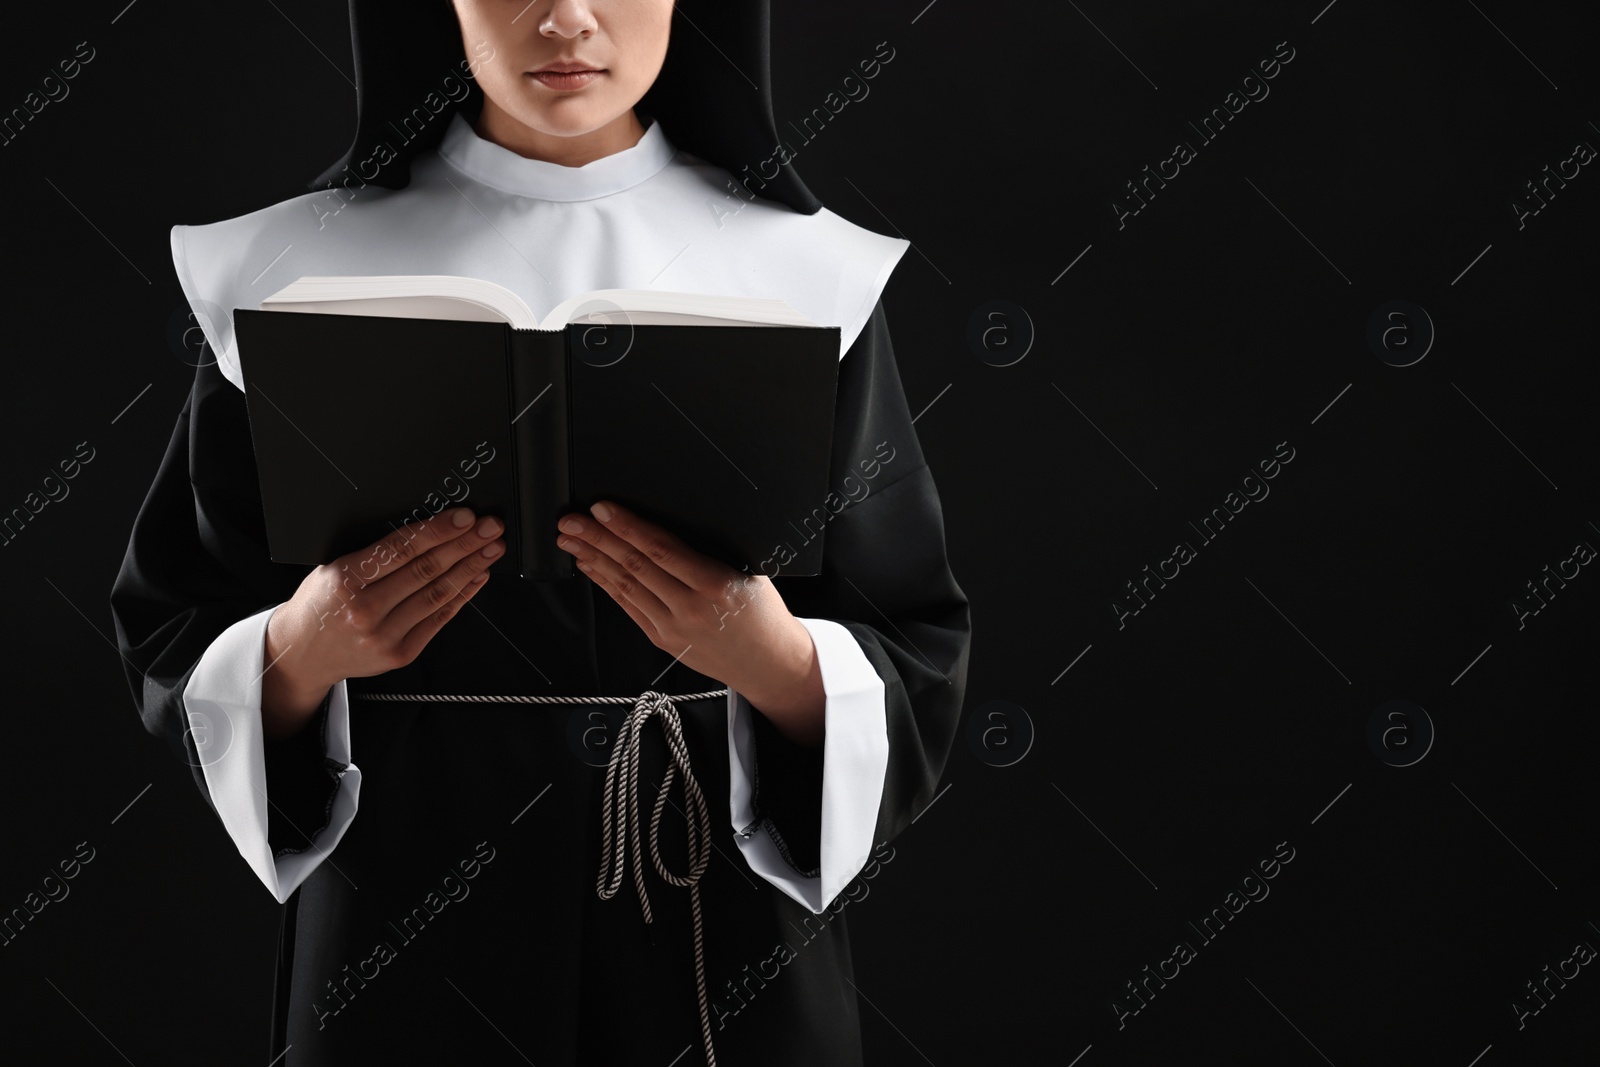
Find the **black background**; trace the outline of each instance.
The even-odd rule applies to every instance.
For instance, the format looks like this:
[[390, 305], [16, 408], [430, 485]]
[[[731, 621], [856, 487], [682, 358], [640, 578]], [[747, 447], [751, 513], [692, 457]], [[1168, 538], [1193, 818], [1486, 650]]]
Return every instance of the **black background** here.
[[[850, 908], [868, 1063], [1578, 1064], [1595, 1062], [1600, 973], [1586, 965], [1537, 1012], [1526, 985], [1600, 937], [1595, 834], [1595, 567], [1585, 566], [1521, 624], [1512, 604], [1581, 542], [1600, 546], [1592, 337], [1600, 176], [1593, 162], [1518, 225], [1526, 183], [1599, 138], [1593, 35], [1578, 2], [1066, 4], [895, 2], [776, 5], [779, 128], [816, 107], [885, 41], [895, 53], [869, 87], [799, 151], [795, 165], [827, 206], [864, 226], [913, 241], [884, 295], [906, 391], [943, 498], [952, 565], [974, 607], [967, 715], [982, 723], [951, 752], [946, 785]], [[0, 154], [7, 251], [1, 510], [9, 513], [85, 440], [95, 459], [0, 552], [8, 603], [2, 912], [16, 907], [84, 840], [96, 857], [0, 954], [0, 1058], [9, 1063], [264, 1063], [278, 907], [240, 859], [183, 768], [141, 729], [117, 660], [107, 598], [130, 527], [192, 378], [167, 229], [232, 216], [297, 193], [349, 144], [354, 118], [343, 4], [99, 0], [8, 11], [0, 110], [8, 113], [84, 40], [95, 58]], [[1396, 299], [1424, 308], [1438, 334], [1420, 362], [1394, 367], [1367, 343], [1369, 318]], [[1286, 40], [1295, 54], [1210, 144], [1190, 129]], [[1211, 543], [1192, 529], [1284, 441], [1294, 455]], [[1294, 855], [1212, 942], [1192, 929], [1282, 843]], [[1120, 227], [1114, 205], [1182, 139], [1197, 156]], [[1112, 607], [1181, 540], [1197, 554], [1134, 616]], [[1196, 954], [1142, 1009], [1126, 988], [1182, 939]], [[996, 299], [1013, 305], [985, 350], [968, 344], [975, 314]], [[1386, 747], [1367, 740], [1375, 711], [1395, 699], [1425, 710], [1396, 721]], [[1417, 353], [1423, 325], [1412, 310], [1392, 335], [1391, 362]]]

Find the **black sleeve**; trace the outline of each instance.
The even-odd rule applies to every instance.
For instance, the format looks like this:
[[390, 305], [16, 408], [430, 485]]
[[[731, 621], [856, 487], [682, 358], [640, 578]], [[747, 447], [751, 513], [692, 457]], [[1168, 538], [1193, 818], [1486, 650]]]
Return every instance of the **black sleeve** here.
[[[212, 364], [200, 367], [151, 486], [137, 516], [110, 601], [123, 666], [146, 730], [164, 739], [172, 754], [187, 763], [203, 797], [211, 803], [201, 763], [214, 749], [208, 744], [198, 745], [183, 703], [183, 691], [207, 646], [232, 623], [290, 598], [309, 568], [270, 563], [244, 395]], [[269, 807], [269, 843], [275, 855], [302, 850], [325, 826], [343, 765], [325, 758], [326, 702], [314, 721], [292, 739], [265, 744]]]
[[[970, 641], [969, 605], [947, 562], [940, 500], [917, 440], [890, 342], [881, 301], [840, 365], [830, 484], [837, 497], [826, 511], [822, 573], [813, 577], [779, 576], [773, 580], [794, 616], [835, 620], [851, 632], [884, 683], [889, 754], [887, 771], [875, 829], [875, 845], [894, 839], [933, 798], [958, 725], [965, 690]], [[793, 745], [761, 714], [752, 717], [756, 750], [755, 813], [773, 835], [788, 862], [802, 875], [814, 875], [819, 867], [823, 750]]]

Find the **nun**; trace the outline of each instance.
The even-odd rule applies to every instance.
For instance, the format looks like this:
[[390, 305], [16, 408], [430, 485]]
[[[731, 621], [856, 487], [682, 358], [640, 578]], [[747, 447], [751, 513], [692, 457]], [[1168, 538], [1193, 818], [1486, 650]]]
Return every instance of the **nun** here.
[[[352, 147], [302, 195], [229, 220], [172, 227], [173, 267], [209, 346], [134, 525], [110, 603], [142, 723], [180, 758], [241, 856], [283, 909], [270, 1017], [259, 1062], [311, 1067], [389, 1062], [837, 1065], [863, 1062], [846, 908], [894, 858], [893, 841], [934, 797], [963, 705], [970, 641], [969, 605], [947, 562], [940, 502], [903, 394], [880, 294], [908, 243], [863, 229], [824, 208], [800, 180], [772, 109], [766, 0], [350, 0], [358, 121]], [[821, 574], [748, 574], [709, 559], [615, 500], [566, 516], [547, 534], [580, 563], [582, 577], [538, 583], [505, 568], [500, 524], [464, 503], [359, 553], [312, 568], [271, 562], [231, 315], [303, 275], [473, 275], [513, 289], [539, 316], [573, 294], [618, 287], [779, 298], [842, 337], [828, 495], [804, 529], [824, 531]]]

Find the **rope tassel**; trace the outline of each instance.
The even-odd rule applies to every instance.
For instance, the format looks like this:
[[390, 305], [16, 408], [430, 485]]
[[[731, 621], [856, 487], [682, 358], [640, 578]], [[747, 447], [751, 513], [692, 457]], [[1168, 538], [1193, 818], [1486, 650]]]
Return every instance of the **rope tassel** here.
[[[728, 689], [673, 696], [648, 690], [636, 697], [578, 697], [365, 693], [351, 694], [358, 699], [385, 701], [548, 704], [633, 704], [609, 760], [603, 790], [601, 864], [596, 886], [599, 899], [608, 900], [618, 893], [626, 865], [625, 847], [632, 853], [635, 884], [646, 924], [654, 921], [644, 880], [641, 840], [643, 829], [638, 803], [638, 772], [641, 732], [647, 720], [658, 716], [672, 759], [656, 796], [649, 829], [649, 852], [658, 875], [669, 884], [689, 887], [692, 914], [697, 993], [707, 1067], [716, 1066], [704, 969], [703, 925], [698, 883], [708, 865], [712, 843], [709, 808], [691, 768], [675, 702], [726, 696]], [[672, 784], [682, 773], [690, 870], [685, 876], [668, 871], [659, 853], [659, 824]], [[616, 828], [615, 819], [620, 815], [623, 825]]]
[[[634, 879], [646, 924], [653, 920], [644, 878], [641, 850], [642, 819], [638, 803], [638, 771], [641, 732], [648, 719], [658, 717], [673, 759], [658, 790], [649, 828], [649, 850], [656, 871], [668, 884], [690, 887], [698, 1002], [708, 1067], [715, 1067], [704, 968], [703, 927], [698, 883], [709, 862], [711, 846], [709, 808], [691, 769], [679, 717], [671, 697], [649, 690], [640, 696], [625, 721], [607, 767], [602, 806], [602, 862], [596, 885], [599, 898], [609, 900], [619, 891], [626, 865], [624, 835], [633, 859]], [[669, 791], [678, 773], [682, 774], [690, 871], [684, 876], [667, 870], [659, 851], [659, 824]], [[623, 826], [615, 827], [619, 816]]]

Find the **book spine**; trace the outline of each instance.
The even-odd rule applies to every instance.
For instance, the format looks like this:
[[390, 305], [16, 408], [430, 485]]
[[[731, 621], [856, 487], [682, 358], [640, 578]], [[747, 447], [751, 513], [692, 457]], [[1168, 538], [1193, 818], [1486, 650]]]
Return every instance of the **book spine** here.
[[538, 581], [575, 576], [573, 557], [556, 546], [558, 517], [572, 509], [571, 482], [569, 383], [563, 331], [509, 329], [508, 333], [513, 445], [517, 474], [518, 528], [516, 535], [522, 577]]

